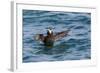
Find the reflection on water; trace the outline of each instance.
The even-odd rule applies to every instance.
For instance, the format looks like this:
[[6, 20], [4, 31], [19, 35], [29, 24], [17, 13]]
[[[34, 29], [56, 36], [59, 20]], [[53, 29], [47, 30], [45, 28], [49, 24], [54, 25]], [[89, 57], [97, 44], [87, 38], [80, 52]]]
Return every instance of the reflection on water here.
[[[23, 53], [23, 62], [26, 63], [33, 62], [50, 61], [58, 61], [73, 60], [77, 60], [90, 59], [91, 57], [91, 36], [90, 38], [91, 32], [91, 28], [90, 30], [91, 24], [91, 15], [90, 13], [68, 12], [45, 11], [33, 10], [23, 10]], [[56, 42], [55, 41], [53, 48], [52, 46], [48, 47], [44, 46], [41, 42], [34, 40], [33, 36], [37, 35], [35, 34], [44, 33], [42, 34], [46, 35], [46, 28], [49, 27], [54, 27], [53, 31], [55, 32], [59, 32], [65, 30], [69, 28], [71, 28], [71, 30], [68, 36]]]

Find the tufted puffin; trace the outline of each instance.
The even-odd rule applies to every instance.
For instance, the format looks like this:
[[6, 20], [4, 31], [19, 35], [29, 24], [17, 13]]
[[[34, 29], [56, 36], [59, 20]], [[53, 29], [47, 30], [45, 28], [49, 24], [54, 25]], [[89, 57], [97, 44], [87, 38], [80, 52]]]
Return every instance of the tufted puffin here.
[[42, 34], [38, 34], [35, 36], [35, 40], [38, 40], [43, 42], [45, 46], [53, 46], [55, 41], [59, 40], [64, 37], [68, 35], [68, 32], [71, 30], [67, 30], [60, 32], [58, 32], [54, 34], [54, 33], [50, 27], [48, 30], [47, 28], [47, 35], [45, 36]]

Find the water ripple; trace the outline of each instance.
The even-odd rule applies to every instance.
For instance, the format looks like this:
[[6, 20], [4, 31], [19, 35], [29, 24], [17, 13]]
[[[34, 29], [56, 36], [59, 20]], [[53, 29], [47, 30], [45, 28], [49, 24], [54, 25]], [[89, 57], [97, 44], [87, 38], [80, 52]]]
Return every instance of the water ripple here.
[[[50, 61], [59, 61], [72, 60], [76, 60], [91, 59], [91, 28], [91, 15], [90, 13], [74, 12], [68, 12], [52, 11], [48, 11], [30, 10], [23, 10], [23, 43], [23, 61], [24, 63], [33, 62]], [[56, 33], [57, 32], [63, 31], [68, 29], [70, 28], [71, 30], [68, 36], [56, 42], [52, 48], [48, 48], [43, 45], [43, 43], [41, 43], [33, 39], [33, 36], [36, 34], [44, 33], [42, 34], [46, 35], [46, 29], [48, 27], [54, 27], [53, 31]]]

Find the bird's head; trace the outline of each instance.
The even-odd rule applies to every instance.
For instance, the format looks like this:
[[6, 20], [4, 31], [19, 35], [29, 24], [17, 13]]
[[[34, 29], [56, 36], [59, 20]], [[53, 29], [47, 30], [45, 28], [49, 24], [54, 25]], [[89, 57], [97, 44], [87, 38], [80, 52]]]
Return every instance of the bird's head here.
[[53, 34], [52, 28], [50, 27], [47, 29], [47, 33], [48, 35]]

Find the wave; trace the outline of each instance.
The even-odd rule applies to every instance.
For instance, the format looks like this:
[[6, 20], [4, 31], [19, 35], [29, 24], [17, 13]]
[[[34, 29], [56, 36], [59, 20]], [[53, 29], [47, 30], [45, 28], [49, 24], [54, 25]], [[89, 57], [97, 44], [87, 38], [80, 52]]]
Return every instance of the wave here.
[[[71, 12], [53, 11], [48, 11], [30, 10], [23, 10], [23, 43], [23, 62], [27, 63], [32, 62], [50, 61], [58, 61], [71, 60], [75, 60], [90, 59], [91, 57], [91, 15], [90, 13], [78, 12]], [[39, 34], [41, 33], [45, 35], [46, 35], [47, 27], [53, 27], [54, 29], [53, 28], [54, 33], [59, 32], [66, 30], [70, 28], [71, 30], [68, 36], [56, 42], [55, 43], [54, 47], [50, 49], [49, 47], [49, 49], [42, 44], [44, 43], [39, 43], [39, 42], [34, 40], [33, 37], [35, 34]]]

